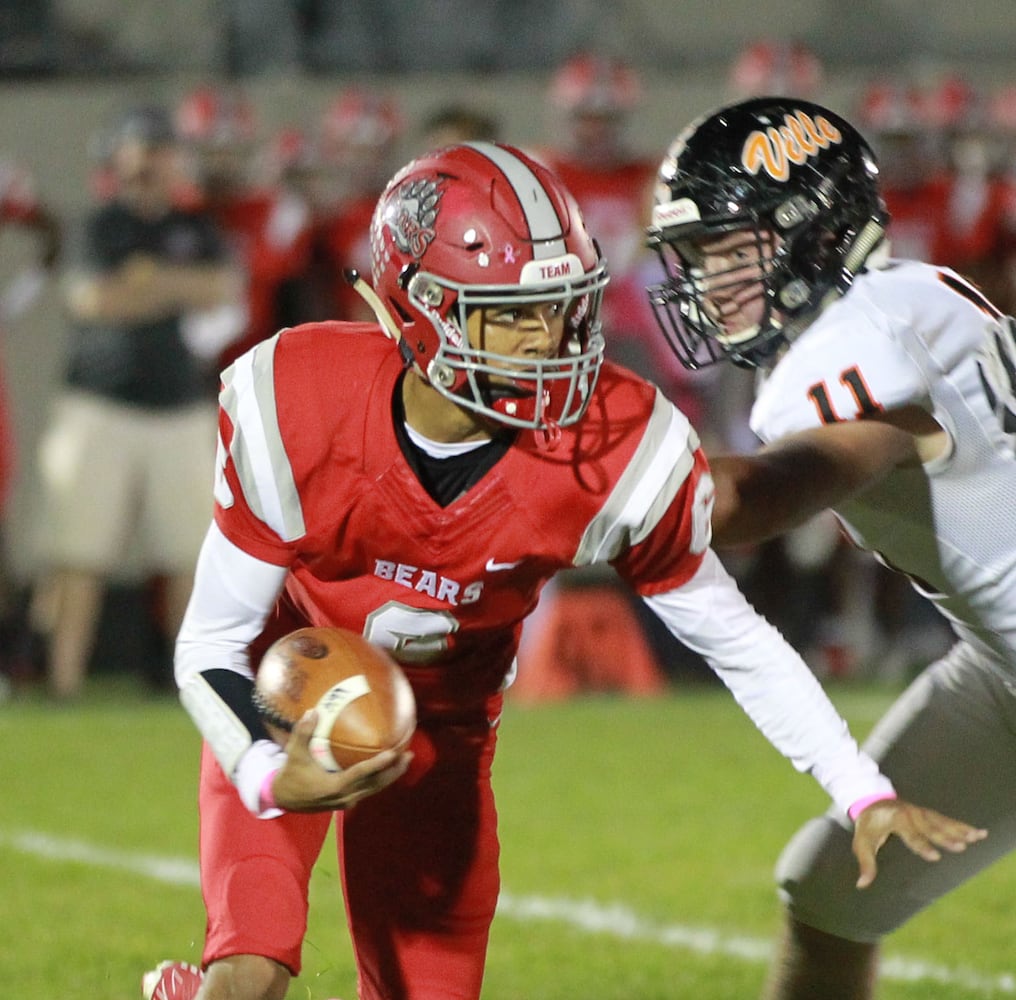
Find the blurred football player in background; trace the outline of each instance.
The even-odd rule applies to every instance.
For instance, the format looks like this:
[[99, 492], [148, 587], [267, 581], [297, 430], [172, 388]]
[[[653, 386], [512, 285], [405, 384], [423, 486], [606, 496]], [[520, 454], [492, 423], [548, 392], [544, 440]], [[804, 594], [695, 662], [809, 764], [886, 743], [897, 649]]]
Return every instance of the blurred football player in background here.
[[1016, 84], [1008, 84], [996, 88], [986, 96], [988, 128], [996, 149], [995, 175], [1005, 183], [1006, 200], [1001, 213], [1003, 229], [1002, 257], [1004, 261], [1004, 274], [1001, 287], [997, 294], [1001, 305], [1008, 314], [1016, 315]]
[[890, 256], [886, 230], [889, 225], [874, 152], [850, 123], [822, 106], [795, 99], [764, 98], [738, 103], [706, 116], [680, 134], [663, 161], [650, 236], [666, 275], [650, 293], [664, 331], [679, 358], [692, 367], [728, 360], [757, 369], [760, 379], [751, 425], [766, 446], [755, 455], [711, 458], [716, 487], [715, 545], [763, 540], [833, 506], [854, 543], [907, 575], [917, 592], [936, 606], [955, 632], [955, 646], [922, 673], [877, 725], [865, 746], [901, 793], [991, 830], [991, 837], [966, 854], [927, 867], [905, 851], [886, 850], [874, 885], [857, 891], [849, 817], [836, 807], [803, 827], [782, 854], [777, 875], [787, 910], [787, 930], [766, 995], [775, 1000], [860, 1000], [874, 995], [879, 941], [923, 908], [1016, 847], [1016, 526], [1011, 514], [1016, 485], [1016, 340], [1015, 324], [955, 271]]
[[1016, 254], [1016, 180], [1005, 171], [1002, 132], [996, 132], [998, 124], [993, 117], [989, 94], [953, 73], [931, 82], [921, 93], [924, 118], [942, 146], [947, 184], [946, 210], [941, 222], [938, 245], [930, 261], [958, 270], [1006, 313], [1016, 312], [1016, 288], [1012, 280]]
[[939, 136], [930, 128], [921, 89], [915, 82], [903, 77], [880, 77], [871, 81], [861, 93], [855, 114], [859, 126], [868, 136], [879, 161], [881, 193], [889, 212], [890, 233], [896, 253], [905, 258], [941, 264], [941, 231], [947, 217], [948, 181], [944, 152]]
[[748, 44], [736, 55], [729, 68], [728, 83], [733, 97], [740, 99], [756, 96], [794, 96], [813, 99], [817, 97], [824, 82], [825, 74], [823, 62], [816, 52], [803, 41], [796, 39], [786, 40], [770, 38], [760, 38]]
[[312, 232], [311, 208], [294, 187], [272, 182], [256, 174], [264, 154], [257, 111], [249, 96], [235, 88], [204, 84], [188, 93], [177, 105], [175, 116], [177, 130], [188, 153], [195, 186], [193, 207], [210, 215], [226, 237], [231, 254], [246, 277], [247, 323], [241, 334], [228, 343], [207, 343], [206, 350], [215, 360], [215, 372], [255, 344], [274, 334], [280, 328], [304, 320], [300, 283], [310, 263]]
[[[316, 322], [281, 332], [237, 360], [224, 374], [214, 520], [206, 536], [175, 660], [182, 701], [205, 739], [200, 788], [202, 886], [208, 917], [200, 1000], [282, 1000], [300, 967], [310, 875], [334, 816], [360, 1000], [470, 1000], [480, 995], [489, 930], [499, 895], [499, 851], [491, 769], [505, 689], [511, 682], [520, 629], [548, 578], [560, 568], [609, 562], [671, 628], [705, 656], [764, 734], [858, 820], [856, 839], [862, 882], [876, 875], [875, 853], [892, 832], [929, 860], [979, 838], [979, 831], [903, 801], [857, 746], [805, 664], [744, 599], [709, 547], [712, 482], [689, 420], [651, 384], [606, 360], [599, 311], [608, 271], [573, 198], [555, 175], [511, 146], [474, 143], [423, 156], [397, 172], [379, 199], [371, 228], [373, 288], [359, 277], [355, 285], [376, 314], [375, 324]], [[326, 772], [309, 753], [315, 712], [299, 721], [285, 749], [272, 742], [252, 702], [253, 672], [265, 644], [303, 624], [349, 627], [392, 651], [414, 687], [419, 725], [407, 754], [386, 753], [340, 773]], [[146, 978], [145, 991], [155, 997], [183, 966], [170, 962]]]
[[310, 319], [369, 320], [373, 315], [344, 278], [345, 269], [353, 269], [365, 274], [370, 272], [370, 220], [379, 195], [393, 168], [392, 157], [406, 126], [398, 101], [383, 92], [351, 85], [329, 102], [319, 119], [312, 138], [315, 161], [311, 195], [314, 224], [313, 262], [311, 266]]
[[[660, 358], [666, 364], [657, 364], [651, 353], [656, 342], [652, 318], [644, 308], [644, 280], [639, 265], [649, 259], [640, 236], [648, 218], [658, 156], [633, 149], [631, 124], [643, 98], [641, 77], [631, 65], [618, 58], [592, 52], [580, 52], [561, 65], [549, 81], [548, 105], [553, 142], [534, 151], [536, 156], [558, 174], [575, 197], [611, 268], [611, 285], [604, 297], [604, 324], [608, 356], [619, 358], [634, 370], [653, 371], [660, 382], [671, 359]], [[685, 406], [685, 411], [695, 418], [694, 406]]]
[[[634, 149], [631, 128], [643, 98], [642, 79], [628, 61], [601, 52], [580, 51], [563, 62], [548, 80], [548, 129], [555, 139], [533, 153], [556, 173], [574, 195], [611, 269], [611, 283], [603, 298], [603, 322], [607, 357], [654, 381], [696, 426], [713, 427], [702, 411], [704, 379], [693, 379], [661, 346], [644, 293], [652, 260], [641, 237], [650, 209], [658, 154]], [[660, 694], [669, 678], [705, 667], [656, 623], [607, 565], [563, 572], [544, 592], [540, 608], [526, 626], [519, 661], [519, 682], [512, 695], [532, 701], [587, 691], [633, 695]], [[586, 643], [575, 635], [574, 624], [597, 608], [598, 640]]]
[[158, 625], [174, 636], [182, 617], [207, 516], [206, 484], [214, 468], [214, 409], [210, 408], [205, 360], [189, 346], [194, 334], [223, 323], [234, 333], [239, 330], [241, 280], [211, 219], [174, 206], [180, 183], [179, 149], [169, 112], [152, 105], [127, 112], [112, 131], [111, 161], [116, 173], [115, 196], [100, 203], [87, 218], [80, 258], [72, 263], [65, 287], [65, 305], [73, 326], [62, 387], [55, 401], [53, 417], [41, 440], [39, 458], [43, 503], [39, 542], [45, 571], [38, 582], [32, 611], [35, 628], [48, 638], [48, 679], [51, 696], [62, 700], [80, 695], [95, 636], [106, 582], [121, 568], [132, 543], [138, 544], [143, 571], [167, 577], [165, 616]]
[[[25, 165], [9, 157], [0, 157], [0, 233], [27, 235], [34, 244], [29, 253], [30, 261], [18, 269], [0, 292], [0, 340], [16, 327], [19, 320], [38, 298], [58, 265], [63, 237], [63, 228], [55, 212], [41, 197], [32, 174]], [[8, 396], [6, 379], [0, 372], [0, 675], [12, 675], [15, 681], [27, 678], [33, 672], [24, 643], [26, 630], [23, 618], [23, 602], [19, 599], [7, 556], [7, 511], [18, 474], [19, 460], [16, 443], [15, 426]]]

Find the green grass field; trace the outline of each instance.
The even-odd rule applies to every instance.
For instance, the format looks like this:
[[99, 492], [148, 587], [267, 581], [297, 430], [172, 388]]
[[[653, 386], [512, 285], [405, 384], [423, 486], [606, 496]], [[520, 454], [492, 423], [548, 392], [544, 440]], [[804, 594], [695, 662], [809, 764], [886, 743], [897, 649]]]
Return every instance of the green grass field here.
[[[758, 995], [778, 914], [770, 873], [782, 844], [802, 820], [825, 806], [824, 794], [771, 749], [721, 688], [679, 689], [665, 699], [640, 702], [598, 698], [536, 708], [508, 706], [495, 771], [501, 818], [504, 894], [492, 936], [484, 1000], [749, 1000]], [[198, 961], [204, 915], [196, 882], [195, 785], [199, 738], [175, 700], [142, 698], [126, 678], [95, 680], [83, 704], [60, 709], [28, 696], [0, 706], [3, 788], [0, 798], [0, 995], [11, 1000], [137, 1000], [140, 973], [164, 957]], [[1016, 897], [1016, 859], [1010, 859], [909, 924], [887, 946], [882, 1000], [953, 1000], [1016, 995], [1011, 901]], [[291, 1000], [354, 999], [355, 981], [339, 898], [334, 853], [327, 850], [316, 870], [304, 972], [289, 991]], [[863, 735], [889, 700], [891, 692], [852, 687], [831, 692], [858, 735]]]

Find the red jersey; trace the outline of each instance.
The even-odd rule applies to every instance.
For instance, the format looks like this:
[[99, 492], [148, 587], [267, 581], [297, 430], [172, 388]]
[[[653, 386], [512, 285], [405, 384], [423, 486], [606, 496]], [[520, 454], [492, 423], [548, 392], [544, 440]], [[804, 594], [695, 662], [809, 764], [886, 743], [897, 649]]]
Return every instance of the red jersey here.
[[365, 276], [371, 275], [370, 225], [377, 202], [378, 192], [351, 199], [343, 204], [340, 209], [316, 224], [315, 247], [317, 255], [315, 280], [318, 284], [318, 319], [332, 319], [352, 321], [373, 320], [370, 309], [344, 278], [344, 269], [353, 269]]
[[971, 176], [956, 174], [950, 178], [949, 197], [942, 229], [942, 236], [934, 263], [951, 267], [970, 279], [1003, 311], [1010, 312], [1016, 307], [1016, 291], [1011, 274], [1016, 250], [1016, 187], [1011, 178], [991, 175]]
[[942, 263], [938, 258], [941, 252], [944, 221], [948, 214], [949, 186], [947, 178], [943, 173], [916, 186], [896, 186], [888, 185], [883, 188], [883, 195], [890, 217], [888, 232], [894, 256], [928, 262]]
[[401, 451], [394, 428], [391, 402], [402, 371], [401, 358], [376, 325], [319, 323], [286, 330], [238, 360], [224, 375], [220, 429], [223, 444], [216, 490], [216, 523], [231, 543], [257, 559], [288, 568], [287, 596], [310, 624], [345, 626], [390, 649], [407, 670], [423, 717], [476, 710], [499, 692], [511, 672], [523, 620], [535, 605], [542, 586], [558, 569], [609, 561], [637, 592], [647, 596], [678, 588], [696, 572], [708, 544], [708, 526], [699, 523], [694, 493], [707, 465], [687, 419], [652, 386], [622, 369], [605, 363], [587, 415], [576, 426], [565, 428], [555, 451], [539, 450], [531, 434], [524, 432], [476, 485], [444, 508], [424, 490]]
[[248, 324], [243, 336], [227, 348], [220, 359], [223, 366], [256, 344], [274, 334], [284, 324], [279, 314], [279, 293], [285, 282], [302, 278], [309, 264], [311, 245], [311, 223], [309, 209], [301, 199], [288, 192], [263, 189], [242, 193], [227, 201], [204, 206], [221, 229], [247, 279]]
[[1016, 301], [1009, 272], [1016, 247], [1016, 186], [1007, 178], [986, 176], [967, 178], [943, 173], [915, 188], [887, 188], [884, 196], [891, 218], [888, 231], [894, 256], [950, 267], [976, 283], [987, 296], [1007, 312]]
[[[0, 227], [10, 223], [16, 226], [34, 226], [42, 220], [43, 215], [31, 174], [25, 169], [11, 160], [0, 159]], [[6, 510], [17, 469], [17, 452], [6, 387], [0, 382], [0, 513]]]

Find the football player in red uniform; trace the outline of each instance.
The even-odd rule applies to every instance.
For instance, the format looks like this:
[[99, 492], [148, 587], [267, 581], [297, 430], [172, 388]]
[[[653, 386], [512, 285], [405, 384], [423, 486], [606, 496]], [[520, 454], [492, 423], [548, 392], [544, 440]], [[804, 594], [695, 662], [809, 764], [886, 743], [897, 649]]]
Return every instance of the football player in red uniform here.
[[948, 193], [946, 209], [941, 218], [939, 242], [931, 262], [951, 267], [976, 284], [981, 291], [1005, 312], [1016, 313], [1016, 300], [1013, 270], [1016, 253], [1016, 186], [1011, 176], [1007, 175], [1000, 152], [1001, 134], [990, 96], [960, 77], [948, 76], [926, 89], [923, 98], [926, 118], [942, 139], [947, 169]]
[[265, 182], [255, 174], [258, 157], [258, 115], [250, 99], [243, 92], [202, 85], [186, 95], [175, 110], [178, 133], [191, 153], [195, 174], [195, 206], [211, 215], [225, 235], [235, 259], [247, 278], [247, 319], [240, 335], [217, 344], [212, 340], [208, 347], [221, 367], [280, 328], [302, 320], [299, 286], [310, 260], [312, 226], [310, 208], [293, 188]]
[[[10, 227], [29, 233], [35, 238], [35, 259], [16, 273], [5, 288], [0, 289], [0, 338], [8, 331], [39, 296], [57, 265], [62, 243], [62, 227], [55, 214], [39, 195], [31, 172], [15, 159], [0, 157], [0, 230]], [[35, 667], [20, 649], [25, 626], [15, 600], [14, 580], [9, 567], [5, 533], [6, 513], [18, 472], [18, 454], [5, 377], [0, 371], [0, 635], [3, 639], [0, 655], [0, 673], [30, 674]]]
[[817, 94], [824, 80], [825, 72], [821, 59], [807, 44], [797, 39], [787, 40], [766, 37], [754, 40], [738, 52], [730, 66], [728, 76], [729, 89], [735, 97], [790, 95], [812, 98]]
[[[0, 159], [0, 229], [11, 226], [33, 233], [38, 237], [38, 252], [36, 262], [17, 274], [9, 286], [0, 293], [0, 329], [17, 319], [38, 294], [56, 264], [60, 249], [62, 228], [55, 215], [40, 199], [30, 172], [22, 165], [11, 159]], [[5, 506], [10, 494], [16, 464], [14, 441], [8, 414], [5, 388], [0, 380], [0, 511]]]
[[[556, 176], [511, 146], [475, 144], [449, 147], [411, 162], [392, 178], [377, 205], [371, 228], [373, 287], [353, 278], [379, 319], [375, 324], [322, 322], [285, 330], [240, 358], [223, 375], [214, 520], [206, 537], [175, 659], [182, 701], [205, 739], [200, 788], [202, 886], [208, 917], [200, 1000], [281, 1000], [300, 966], [311, 870], [334, 818], [361, 1000], [473, 1000], [480, 995], [488, 933], [499, 893], [497, 818], [490, 778], [504, 691], [511, 682], [520, 629], [548, 578], [561, 568], [609, 562], [673, 631], [705, 655], [767, 738], [858, 819], [857, 840], [862, 881], [875, 877], [875, 851], [893, 831], [924, 858], [965, 846], [969, 828], [903, 801], [856, 744], [806, 666], [773, 628], [749, 606], [709, 546], [713, 482], [689, 421], [653, 385], [604, 360], [599, 311], [607, 270], [572, 198]], [[419, 725], [407, 754], [387, 752], [338, 774], [322, 770], [308, 752], [315, 713], [301, 719], [284, 749], [271, 741], [251, 698], [259, 651], [278, 635], [305, 624], [347, 626], [383, 646], [401, 663], [415, 691]]]
[[926, 102], [920, 86], [905, 80], [880, 78], [870, 82], [861, 95], [856, 114], [858, 125], [869, 135], [881, 169], [880, 187], [890, 218], [890, 235], [896, 253], [903, 257], [943, 264], [943, 239], [948, 217], [949, 181], [939, 137], [930, 125], [926, 111]]
[[576, 198], [591, 231], [595, 233], [611, 269], [611, 286], [604, 298], [603, 322], [610, 352], [624, 349], [645, 354], [652, 351], [658, 338], [643, 336], [656, 331], [645, 307], [644, 278], [638, 265], [648, 259], [639, 236], [649, 216], [657, 157], [638, 153], [630, 147], [629, 125], [642, 97], [641, 81], [635, 70], [624, 61], [585, 51], [567, 60], [551, 78], [548, 96], [559, 138], [554, 144], [537, 150], [537, 157], [555, 171]]
[[314, 249], [310, 275], [312, 319], [368, 320], [373, 317], [369, 309], [342, 276], [348, 268], [365, 274], [370, 272], [370, 224], [376, 202], [392, 170], [391, 156], [404, 128], [404, 119], [395, 99], [381, 92], [350, 86], [329, 103], [321, 117], [314, 139], [315, 168], [311, 185], [314, 222]]

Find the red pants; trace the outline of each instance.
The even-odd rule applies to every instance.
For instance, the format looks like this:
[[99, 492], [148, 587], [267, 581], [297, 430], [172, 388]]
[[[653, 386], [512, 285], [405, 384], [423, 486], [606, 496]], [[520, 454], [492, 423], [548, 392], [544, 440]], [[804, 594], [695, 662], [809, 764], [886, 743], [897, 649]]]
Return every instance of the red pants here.
[[[485, 719], [469, 726], [449, 725], [418, 730], [411, 747], [415, 756], [409, 772], [394, 785], [337, 817], [339, 852], [348, 921], [358, 967], [360, 1000], [475, 1000], [479, 998], [489, 931], [499, 892], [499, 850], [490, 769], [497, 737]], [[287, 814], [272, 820], [258, 820], [247, 811], [206, 746], [201, 765], [200, 799], [202, 889], [208, 917], [203, 963], [236, 954], [258, 954], [277, 960], [297, 975], [301, 966], [301, 945], [306, 930], [309, 878], [331, 821], [331, 814]]]

